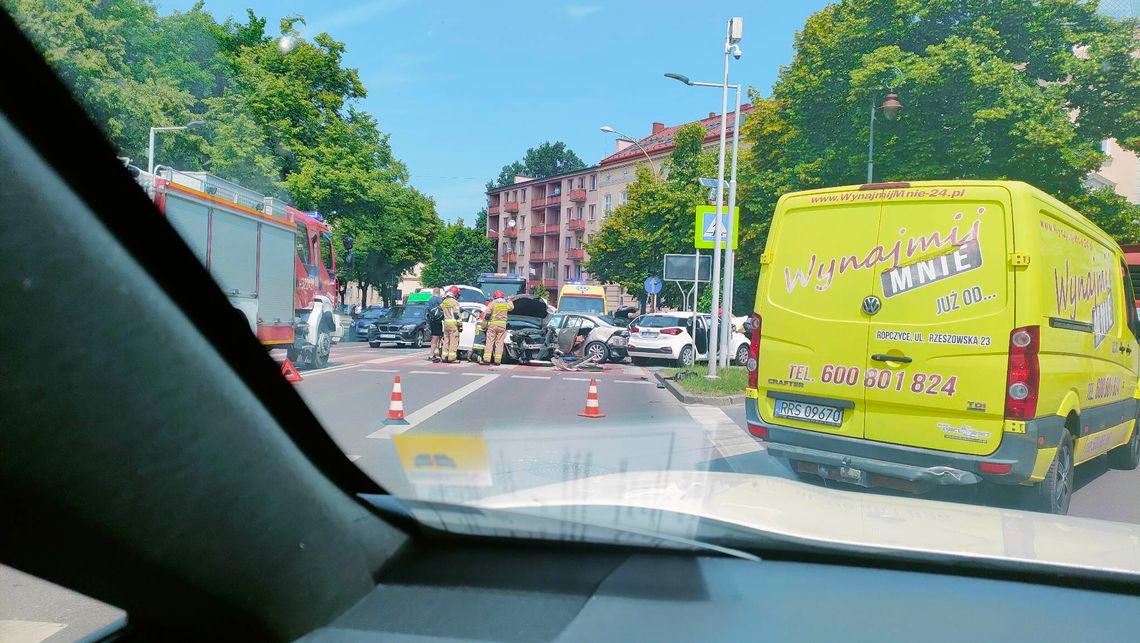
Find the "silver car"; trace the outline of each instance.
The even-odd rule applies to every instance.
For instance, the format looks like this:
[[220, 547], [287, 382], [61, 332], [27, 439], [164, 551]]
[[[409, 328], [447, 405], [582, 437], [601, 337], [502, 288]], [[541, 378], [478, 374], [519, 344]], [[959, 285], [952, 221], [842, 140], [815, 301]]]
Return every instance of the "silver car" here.
[[557, 349], [567, 354], [576, 353], [579, 346], [584, 355], [595, 357], [599, 363], [610, 361], [620, 361], [626, 358], [629, 332], [607, 316], [593, 313], [555, 312], [543, 301], [529, 296], [517, 296], [512, 298], [515, 308], [508, 316], [508, 326], [510, 333], [506, 347], [507, 355], [512, 359], [525, 364], [535, 360], [549, 360]]

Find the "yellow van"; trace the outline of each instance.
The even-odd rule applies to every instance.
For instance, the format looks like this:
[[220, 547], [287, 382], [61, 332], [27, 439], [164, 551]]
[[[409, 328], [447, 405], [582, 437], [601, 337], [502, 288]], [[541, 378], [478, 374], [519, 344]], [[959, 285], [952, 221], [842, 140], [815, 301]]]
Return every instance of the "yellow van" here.
[[566, 284], [559, 291], [557, 306], [558, 312], [575, 312], [601, 314], [609, 314], [604, 288], [599, 285], [577, 284]]
[[1137, 418], [1138, 327], [1134, 293], [1119, 245], [1082, 215], [1029, 184], [1000, 181], [943, 181], [848, 186], [787, 194], [779, 200], [763, 254], [756, 303], [748, 327], [752, 334], [747, 411], [749, 432], [767, 441], [769, 454], [787, 460], [794, 471], [849, 483], [922, 492], [939, 485], [1014, 484], [1028, 509], [1067, 513], [1075, 467], [1107, 452], [1111, 466], [1133, 470], [1140, 460]]

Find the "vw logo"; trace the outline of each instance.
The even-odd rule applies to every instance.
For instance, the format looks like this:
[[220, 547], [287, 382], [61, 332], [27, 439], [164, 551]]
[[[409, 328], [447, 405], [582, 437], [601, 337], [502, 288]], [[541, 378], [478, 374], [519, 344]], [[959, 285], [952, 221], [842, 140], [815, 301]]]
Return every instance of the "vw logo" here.
[[876, 296], [872, 295], [865, 298], [862, 302], [861, 307], [862, 311], [868, 315], [875, 315], [881, 310], [881, 300]]

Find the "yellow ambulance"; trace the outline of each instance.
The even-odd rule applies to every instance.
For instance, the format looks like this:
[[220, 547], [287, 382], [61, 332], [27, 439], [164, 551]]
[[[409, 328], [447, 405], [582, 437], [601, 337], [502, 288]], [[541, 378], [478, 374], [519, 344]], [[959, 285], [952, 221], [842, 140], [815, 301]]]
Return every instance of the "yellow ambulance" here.
[[1140, 460], [1137, 418], [1138, 327], [1134, 293], [1121, 249], [1109, 236], [1077, 212], [1029, 184], [1004, 181], [880, 183], [786, 194], [778, 201], [761, 264], [755, 311], [747, 324], [752, 337], [746, 406], [749, 432], [766, 441], [769, 454], [786, 460], [795, 472], [868, 487], [877, 485], [919, 493], [941, 485], [1008, 484], [1030, 509], [1066, 514], [1073, 489], [1074, 467], [1106, 453], [1112, 467], [1134, 469]]
[[604, 288], [600, 285], [582, 284], [565, 284], [559, 291], [557, 306], [558, 312], [573, 312], [603, 314], [609, 314]]

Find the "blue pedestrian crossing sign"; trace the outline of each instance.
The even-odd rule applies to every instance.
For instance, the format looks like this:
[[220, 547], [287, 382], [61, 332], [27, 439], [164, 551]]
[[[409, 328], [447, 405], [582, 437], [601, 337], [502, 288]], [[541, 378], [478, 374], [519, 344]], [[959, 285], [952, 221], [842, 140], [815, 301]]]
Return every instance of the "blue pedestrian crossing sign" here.
[[[716, 205], [706, 206], [696, 207], [695, 236], [695, 248], [712, 249], [716, 238]], [[721, 239], [723, 245], [726, 240], [731, 240], [731, 249], [736, 250], [738, 246], [739, 207], [734, 208], [733, 217], [728, 217], [727, 212], [727, 207], [723, 207], [724, 213], [721, 218], [724, 234]]]

